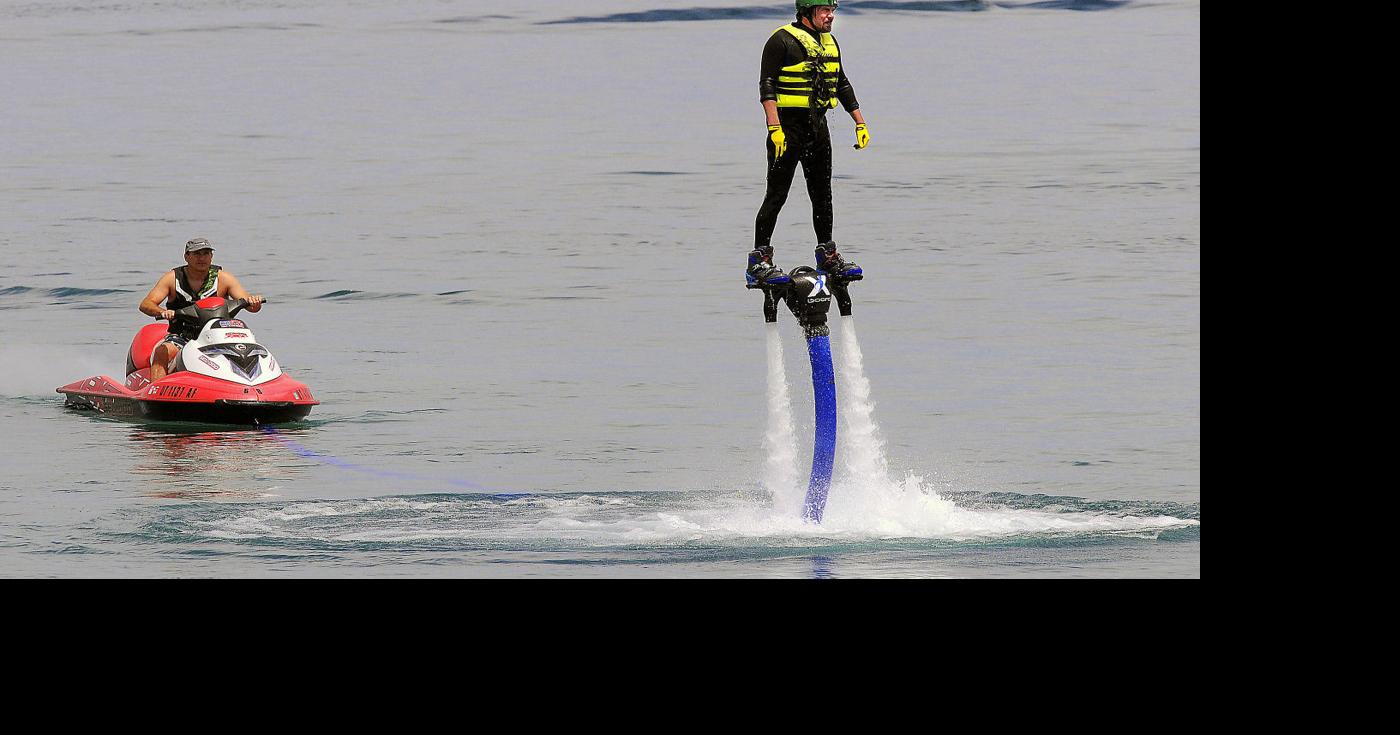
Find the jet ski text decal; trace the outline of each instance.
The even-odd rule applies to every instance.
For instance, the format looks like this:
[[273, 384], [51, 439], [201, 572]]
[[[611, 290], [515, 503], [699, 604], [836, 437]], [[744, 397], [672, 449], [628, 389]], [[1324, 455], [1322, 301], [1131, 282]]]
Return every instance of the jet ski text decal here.
[[164, 398], [193, 398], [199, 389], [195, 387], [177, 386], [162, 385], [164, 386], [153, 386], [148, 389], [148, 395]]

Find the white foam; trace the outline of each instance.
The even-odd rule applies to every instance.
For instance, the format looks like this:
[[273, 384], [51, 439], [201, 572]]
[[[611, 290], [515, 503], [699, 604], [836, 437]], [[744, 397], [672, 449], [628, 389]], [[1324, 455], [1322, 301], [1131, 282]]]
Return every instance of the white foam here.
[[898, 482], [881, 479], [858, 481], [850, 479], [833, 487], [822, 526], [837, 534], [884, 538], [920, 538], [958, 540], [991, 539], [1027, 535], [1074, 535], [1103, 533], [1156, 531], [1199, 524], [1195, 521], [1164, 516], [1136, 516], [1099, 512], [997, 507], [976, 509], [960, 507], [926, 485], [923, 477], [910, 473]]
[[666, 547], [699, 544], [781, 547], [902, 540], [993, 540], [1021, 536], [1066, 536], [1110, 533], [1154, 536], [1164, 529], [1199, 525], [1198, 521], [1161, 516], [1129, 516], [1108, 513], [1006, 508], [963, 509], [928, 489], [921, 478], [910, 474], [899, 483], [835, 486], [823, 524], [805, 523], [798, 514], [739, 496], [675, 494], [675, 503], [657, 509], [657, 497], [628, 495], [536, 496], [509, 501], [471, 500], [421, 501], [405, 498], [297, 502], [286, 506], [253, 508], [232, 517], [196, 522], [211, 537], [229, 539], [274, 538], [348, 542], [412, 543], [436, 541], [497, 544], [518, 548], [549, 546], [608, 548], [622, 546]]

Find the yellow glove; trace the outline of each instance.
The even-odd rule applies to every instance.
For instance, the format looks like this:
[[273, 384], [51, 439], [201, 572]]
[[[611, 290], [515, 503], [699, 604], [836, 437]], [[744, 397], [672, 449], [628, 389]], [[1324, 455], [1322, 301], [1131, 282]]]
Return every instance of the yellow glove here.
[[868, 145], [870, 138], [866, 124], [862, 123], [858, 123], [855, 128], [856, 142], [853, 148], [858, 150], [864, 148]]
[[786, 149], [785, 135], [782, 129], [781, 125], [769, 125], [768, 128], [770, 140], [772, 141], [775, 153], [775, 158], [780, 158], [784, 153]]

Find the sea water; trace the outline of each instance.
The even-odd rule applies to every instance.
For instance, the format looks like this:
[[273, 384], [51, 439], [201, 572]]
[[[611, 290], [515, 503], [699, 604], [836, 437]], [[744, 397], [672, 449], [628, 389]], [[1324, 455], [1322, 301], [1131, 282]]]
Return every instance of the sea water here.
[[[0, 574], [13, 577], [628, 576], [659, 577], [1200, 577], [1200, 7], [1198, 2], [843, 2], [834, 30], [873, 137], [869, 149], [853, 151], [850, 118], [832, 111], [836, 240], [868, 276], [852, 287], [856, 315], [832, 320], [839, 406], [837, 471], [823, 525], [805, 524], [791, 508], [810, 470], [812, 402], [802, 337], [787, 312], [769, 329], [741, 276], [763, 185], [763, 127], [756, 86], [759, 49], [789, 8], [705, 0], [679, 10], [648, 2], [563, 3], [264, 1], [100, 4], [0, 0], [0, 210]], [[268, 430], [137, 424], [63, 410], [53, 387], [94, 374], [120, 375], [128, 340], [146, 320], [135, 305], [195, 235], [215, 241], [217, 262], [270, 301], [248, 324], [284, 367], [323, 401], [304, 424]], [[775, 232], [776, 264], [789, 269], [812, 258], [811, 210], [798, 180]], [[775, 391], [775, 369], [786, 383], [788, 435]]]

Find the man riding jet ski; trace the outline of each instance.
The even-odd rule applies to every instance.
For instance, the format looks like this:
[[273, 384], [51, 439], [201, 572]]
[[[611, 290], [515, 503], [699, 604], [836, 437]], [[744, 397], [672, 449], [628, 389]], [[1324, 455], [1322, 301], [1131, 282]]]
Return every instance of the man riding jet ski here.
[[[106, 376], [95, 376], [55, 389], [66, 396], [66, 406], [98, 410], [111, 415], [221, 423], [266, 424], [303, 419], [317, 403], [305, 385], [284, 374], [273, 355], [257, 341], [244, 322], [234, 317], [241, 311], [259, 312], [264, 299], [248, 295], [230, 274], [220, 274], [220, 267], [211, 265], [213, 247], [203, 237], [186, 242], [186, 265], [166, 273], [141, 304], [142, 312], [170, 322], [169, 326], [154, 323], [139, 330], [128, 351], [124, 384]], [[166, 299], [165, 310], [158, 304]]]
[[[207, 238], [194, 238], [186, 242], [184, 252], [185, 265], [171, 269], [162, 276], [140, 304], [139, 310], [150, 316], [170, 321], [169, 332], [157, 347], [151, 361], [151, 379], [155, 381], [164, 377], [181, 347], [197, 335], [202, 325], [175, 318], [175, 312], [205, 297], [218, 296], [247, 300], [249, 313], [257, 313], [261, 310], [262, 296], [248, 294], [237, 278], [217, 265], [212, 264], [214, 246]], [[167, 303], [163, 309], [159, 304], [163, 301]]]

